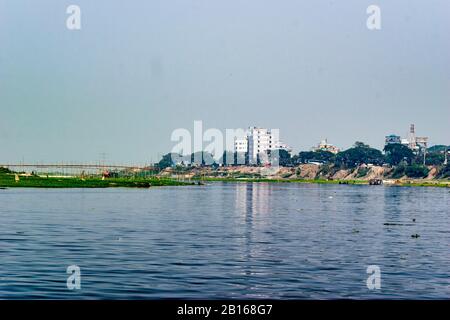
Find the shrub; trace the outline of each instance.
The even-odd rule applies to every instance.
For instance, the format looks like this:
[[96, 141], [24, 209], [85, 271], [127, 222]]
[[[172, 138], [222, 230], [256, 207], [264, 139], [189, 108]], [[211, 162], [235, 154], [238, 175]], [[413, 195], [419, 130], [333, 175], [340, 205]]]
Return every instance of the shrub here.
[[450, 178], [450, 163], [440, 169], [439, 176], [442, 178]]
[[410, 165], [412, 166], [407, 166], [405, 169], [405, 173], [408, 177], [413, 178], [423, 178], [427, 176], [429, 172], [429, 170], [426, 166], [420, 165]]
[[287, 173], [285, 173], [281, 175], [281, 179], [282, 177], [283, 179], [291, 177], [293, 174], [289, 172]]
[[392, 178], [396, 178], [394, 179], [400, 178], [405, 175], [405, 166], [403, 165], [398, 165], [400, 166], [395, 167], [392, 173]]
[[444, 163], [445, 159], [445, 155], [440, 153], [430, 153], [426, 155], [426, 164], [429, 165], [441, 165]]
[[0, 173], [11, 173], [11, 172], [8, 168], [0, 167]]
[[333, 174], [332, 171], [332, 167], [329, 165], [322, 165], [317, 173], [317, 177], [322, 176], [330, 175]]
[[370, 170], [370, 168], [365, 168], [359, 167], [361, 168], [358, 168], [357, 172], [356, 177], [359, 178], [366, 176]]

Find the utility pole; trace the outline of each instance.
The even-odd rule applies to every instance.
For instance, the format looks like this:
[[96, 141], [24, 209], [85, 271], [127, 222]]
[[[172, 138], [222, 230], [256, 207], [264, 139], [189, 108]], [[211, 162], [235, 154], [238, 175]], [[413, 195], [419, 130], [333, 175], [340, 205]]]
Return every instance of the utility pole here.
[[426, 146], [423, 151], [423, 163], [424, 167], [426, 164], [426, 153], [427, 151]]
[[106, 152], [101, 152], [100, 155], [100, 164], [99, 162], [100, 168], [100, 173], [103, 178], [105, 172], [110, 171], [105, 168], [106, 164], [106, 160], [107, 154]]
[[445, 147], [445, 156], [444, 165], [447, 165], [448, 161], [448, 147]]

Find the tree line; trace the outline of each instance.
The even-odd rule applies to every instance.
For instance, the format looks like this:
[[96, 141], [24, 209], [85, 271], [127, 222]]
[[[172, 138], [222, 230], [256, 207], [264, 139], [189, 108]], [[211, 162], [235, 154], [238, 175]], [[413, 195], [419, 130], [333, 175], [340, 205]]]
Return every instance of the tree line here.
[[[301, 164], [314, 163], [319, 163], [341, 169], [353, 169], [363, 165], [389, 166], [396, 167], [397, 175], [408, 173], [408, 176], [415, 176], [420, 177], [425, 175], [429, 172], [426, 166], [440, 166], [444, 164], [445, 160], [445, 154], [450, 148], [449, 146], [439, 145], [434, 146], [419, 152], [413, 152], [409, 147], [402, 144], [389, 144], [384, 147], [383, 151], [373, 148], [362, 142], [357, 141], [352, 147], [348, 149], [335, 154], [328, 151], [302, 151], [297, 154], [292, 155], [285, 150], [280, 150], [278, 155], [279, 165], [288, 167], [297, 166]], [[196, 159], [202, 159], [200, 165], [212, 164], [212, 166], [217, 166], [221, 163], [234, 164], [239, 156], [241, 160], [241, 164], [248, 164], [248, 157], [245, 155], [238, 155], [235, 153], [226, 151], [219, 161], [215, 161], [212, 155], [205, 152], [201, 152]], [[158, 165], [161, 169], [176, 165], [173, 162], [171, 154], [165, 154]], [[185, 157], [188, 163], [193, 163], [195, 154]], [[448, 165], [444, 170], [450, 171]]]

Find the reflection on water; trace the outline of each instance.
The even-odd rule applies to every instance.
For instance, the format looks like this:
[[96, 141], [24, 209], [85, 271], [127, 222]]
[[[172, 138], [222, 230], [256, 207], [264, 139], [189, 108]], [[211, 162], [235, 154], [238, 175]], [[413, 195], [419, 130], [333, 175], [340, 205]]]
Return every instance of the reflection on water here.
[[269, 206], [271, 191], [271, 183], [242, 183], [236, 185], [236, 194], [235, 201], [236, 205], [235, 207], [238, 211], [243, 213], [247, 218], [247, 216], [251, 217], [253, 214], [258, 215], [263, 215], [269, 213]]
[[[245, 231], [244, 236], [245, 242], [242, 246], [242, 261], [246, 261], [243, 264], [243, 274], [251, 278], [259, 273], [264, 276], [265, 272], [261, 272], [256, 268], [253, 265], [252, 261], [256, 259], [264, 256], [264, 246], [259, 244], [263, 243], [263, 239], [261, 238], [261, 234], [258, 230], [254, 231], [254, 224], [260, 224], [267, 220], [257, 218], [269, 214], [270, 188], [271, 187], [269, 183], [243, 183], [236, 185], [236, 204], [235, 209], [241, 216], [245, 225]], [[252, 291], [251, 281], [244, 281], [243, 289], [248, 292]], [[253, 296], [258, 299], [258, 294]]]
[[[46, 190], [18, 189], [0, 190], [0, 298], [139, 298], [426, 298], [448, 298], [450, 293], [450, 256], [448, 252], [450, 240], [449, 190], [442, 188], [405, 188], [374, 186], [328, 185], [267, 183], [214, 183], [204, 187], [169, 187], [144, 190], [115, 189], [101, 190]], [[66, 268], [70, 265], [80, 265], [82, 276], [82, 289], [69, 291], [66, 286]], [[382, 273], [382, 290], [372, 291], [366, 287], [367, 265], [379, 265]]]

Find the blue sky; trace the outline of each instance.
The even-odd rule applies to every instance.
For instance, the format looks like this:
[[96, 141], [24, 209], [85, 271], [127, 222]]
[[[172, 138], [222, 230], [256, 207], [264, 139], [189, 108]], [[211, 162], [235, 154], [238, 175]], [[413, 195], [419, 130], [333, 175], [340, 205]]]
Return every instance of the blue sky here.
[[[177, 128], [193, 129], [193, 120], [202, 120], [204, 128], [244, 128], [251, 125], [280, 129], [281, 138], [297, 151], [307, 149], [324, 138], [345, 149], [358, 139], [378, 148], [382, 148], [384, 136], [391, 133], [406, 135], [410, 123], [415, 123], [418, 135], [429, 135], [431, 144], [450, 143], [449, 123], [450, 117], [450, 2], [446, 0], [346, 1], [182, 0], [158, 1], [80, 0], [64, 1], [0, 0], [0, 162], [23, 161], [95, 161], [104, 156], [108, 162], [154, 162], [163, 153], [169, 151], [175, 143], [170, 141], [171, 132]], [[72, 32], [66, 28], [66, 8], [71, 4], [79, 5], [82, 13], [82, 30]], [[366, 28], [366, 8], [373, 3], [381, 7], [382, 30], [371, 31]]]

